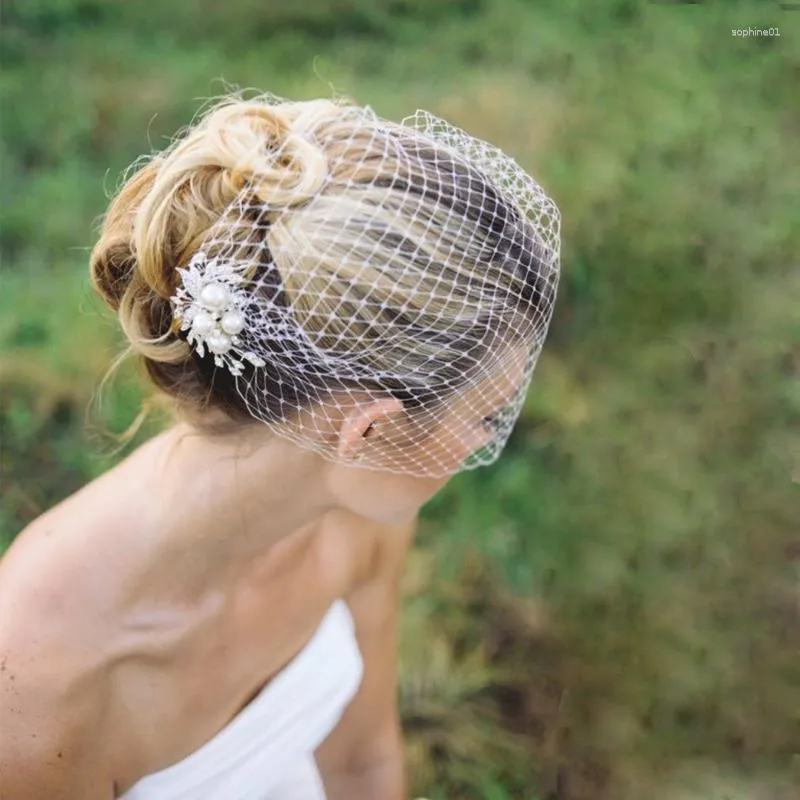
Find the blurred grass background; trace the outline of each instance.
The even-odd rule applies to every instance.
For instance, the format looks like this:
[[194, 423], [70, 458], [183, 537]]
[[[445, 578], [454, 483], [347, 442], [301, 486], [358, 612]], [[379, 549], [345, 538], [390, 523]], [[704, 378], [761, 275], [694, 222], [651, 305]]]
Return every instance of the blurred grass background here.
[[[162, 2], [91, 0], [9, 0], [2, 5], [2, 67], [0, 365], [2, 460], [0, 540], [6, 544], [28, 521], [121, 458], [102, 431], [123, 431], [136, 415], [145, 391], [131, 364], [113, 381], [102, 406], [91, 401], [121, 342], [114, 322], [90, 293], [86, 265], [98, 218], [123, 169], [139, 154], [159, 147], [227, 82], [298, 99], [344, 93], [394, 119], [426, 107], [514, 154], [556, 199], [564, 216], [564, 275], [553, 330], [522, 420], [503, 460], [492, 468], [460, 476], [424, 511], [418, 545], [410, 557], [403, 628], [402, 699], [414, 789], [434, 800], [789, 799], [800, 788], [800, 301], [798, 172], [800, 17], [772, 2], [709, 2], [688, 6], [627, 0], [177, 0]], [[730, 30], [747, 27], [779, 27], [780, 37], [734, 38]], [[136, 437], [139, 442], [156, 428], [156, 418]]]

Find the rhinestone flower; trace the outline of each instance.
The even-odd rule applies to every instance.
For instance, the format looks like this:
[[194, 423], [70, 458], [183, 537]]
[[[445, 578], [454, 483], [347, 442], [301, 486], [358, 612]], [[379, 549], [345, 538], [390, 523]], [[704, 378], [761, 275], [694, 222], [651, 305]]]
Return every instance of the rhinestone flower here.
[[245, 347], [240, 335], [247, 327], [246, 310], [248, 298], [242, 277], [235, 269], [232, 263], [220, 258], [209, 259], [204, 252], [198, 252], [193, 257], [186, 268], [179, 268], [181, 284], [171, 299], [174, 315], [180, 321], [180, 330], [187, 332], [186, 340], [202, 358], [207, 350], [213, 353], [215, 366], [227, 368], [234, 376], [240, 375], [245, 366], [245, 361], [257, 367], [265, 366], [264, 360]]

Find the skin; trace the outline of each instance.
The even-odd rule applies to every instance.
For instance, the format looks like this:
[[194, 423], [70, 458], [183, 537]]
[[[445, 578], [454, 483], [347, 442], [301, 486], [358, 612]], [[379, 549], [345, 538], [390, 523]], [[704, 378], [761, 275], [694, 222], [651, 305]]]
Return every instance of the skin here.
[[[34, 521], [16, 540], [0, 563], [0, 717], [3, 721], [0, 774], [4, 795], [15, 800], [108, 799], [120, 796], [142, 777], [180, 761], [214, 736], [306, 645], [333, 601], [343, 597], [350, 606], [365, 667], [362, 685], [336, 729], [315, 754], [330, 800], [400, 800], [407, 796], [396, 696], [396, 656], [400, 577], [419, 508], [445, 484], [447, 479], [414, 477], [358, 468], [359, 455], [373, 437], [389, 435], [400, 408], [394, 399], [361, 404], [337, 419], [339, 455], [350, 464], [335, 464], [254, 424], [236, 437], [211, 440], [182, 423], [149, 441], [114, 468]], [[476, 424], [448, 443], [449, 450], [466, 456], [490, 438], [474, 396]], [[426, 458], [423, 442], [417, 459]]]

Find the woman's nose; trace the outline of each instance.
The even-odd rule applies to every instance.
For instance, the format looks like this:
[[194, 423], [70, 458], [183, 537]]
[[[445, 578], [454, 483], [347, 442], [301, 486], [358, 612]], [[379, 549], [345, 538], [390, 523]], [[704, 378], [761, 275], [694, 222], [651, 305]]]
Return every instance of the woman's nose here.
[[464, 447], [464, 457], [468, 456], [478, 451], [491, 444], [494, 439], [494, 435], [491, 429], [480, 427], [463, 439]]

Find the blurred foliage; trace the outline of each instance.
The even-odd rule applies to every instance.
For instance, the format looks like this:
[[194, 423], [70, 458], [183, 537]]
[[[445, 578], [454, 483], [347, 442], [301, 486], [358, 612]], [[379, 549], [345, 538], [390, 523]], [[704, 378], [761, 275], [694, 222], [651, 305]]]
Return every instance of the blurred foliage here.
[[[228, 81], [298, 98], [344, 93], [393, 118], [425, 106], [504, 148], [525, 164], [556, 199], [564, 216], [564, 276], [552, 333], [520, 425], [499, 465], [457, 477], [425, 510], [418, 549], [412, 554], [404, 629], [402, 698], [416, 792], [437, 799], [790, 798], [800, 781], [800, 462], [800, 298], [796, 84], [800, 73], [800, 19], [771, 2], [711, 2], [689, 7], [625, 0], [450, 0], [256, 0], [144, 2], [101, 0], [8, 0], [2, 5], [0, 187], [2, 466], [0, 536], [6, 543], [29, 520], [119, 459], [102, 430], [121, 431], [135, 418], [145, 390], [128, 363], [97, 404], [97, 388], [120, 345], [118, 330], [87, 287], [86, 262], [97, 219], [123, 168], [141, 153], [159, 147]], [[733, 38], [730, 28], [778, 25], [780, 38]], [[159, 424], [153, 419], [138, 435], [139, 442]]]

